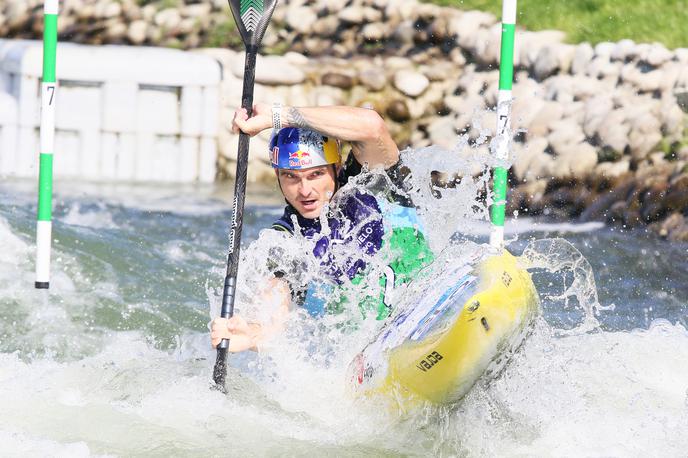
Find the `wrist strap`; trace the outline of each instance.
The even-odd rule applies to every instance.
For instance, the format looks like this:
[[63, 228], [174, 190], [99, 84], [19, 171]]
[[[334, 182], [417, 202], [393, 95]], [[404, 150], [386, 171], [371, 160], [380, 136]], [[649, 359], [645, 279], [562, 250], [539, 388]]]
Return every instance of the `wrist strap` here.
[[275, 132], [279, 132], [281, 128], [281, 114], [282, 104], [278, 102], [272, 104], [272, 115], [273, 129]]

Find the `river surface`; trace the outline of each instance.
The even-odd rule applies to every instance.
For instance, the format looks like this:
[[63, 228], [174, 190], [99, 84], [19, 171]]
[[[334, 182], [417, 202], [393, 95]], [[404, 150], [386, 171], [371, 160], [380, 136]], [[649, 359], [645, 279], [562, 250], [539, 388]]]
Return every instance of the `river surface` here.
[[[550, 224], [521, 218], [507, 223], [508, 248], [517, 255], [534, 239], [565, 238], [586, 257], [593, 271], [599, 303], [596, 325], [586, 331], [579, 326], [592, 313], [570, 296], [560, 294], [574, 281], [573, 274], [534, 271], [534, 279], [542, 297], [543, 313], [531, 335], [498, 379], [479, 382], [459, 404], [441, 408], [427, 407], [408, 413], [393, 412], [372, 400], [354, 400], [347, 390], [346, 366], [366, 342], [366, 326], [350, 337], [308, 322], [261, 353], [230, 357], [228, 395], [210, 389], [215, 353], [210, 347], [206, 327], [217, 304], [225, 266], [230, 209], [228, 187], [180, 187], [102, 186], [57, 182], [55, 198], [51, 290], [34, 290], [36, 196], [34, 182], [4, 181], [0, 186], [0, 456], [496, 456], [686, 456], [688, 444], [688, 245], [664, 242], [642, 232], [622, 232], [594, 224]], [[256, 192], [249, 192], [243, 243], [244, 248], [281, 213], [280, 202], [255, 199]], [[485, 243], [488, 228], [474, 225], [467, 238]], [[293, 318], [297, 323], [304, 316], [295, 311]]]

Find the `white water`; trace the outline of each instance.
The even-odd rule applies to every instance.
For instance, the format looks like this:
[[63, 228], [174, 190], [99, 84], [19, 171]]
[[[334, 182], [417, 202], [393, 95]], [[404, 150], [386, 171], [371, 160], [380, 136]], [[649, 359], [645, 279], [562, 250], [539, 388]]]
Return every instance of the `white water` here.
[[[147, 197], [140, 190], [94, 200], [72, 195], [59, 199], [50, 293], [33, 290], [33, 200], [9, 188], [10, 203], [0, 202], [0, 449], [2, 456], [321, 456], [439, 455], [455, 456], [684, 456], [688, 446], [688, 335], [686, 329], [685, 246], [657, 245], [632, 234], [618, 236], [596, 226], [544, 225], [528, 220], [519, 221], [511, 248], [518, 255], [535, 233], [563, 234], [586, 253], [605, 295], [598, 297], [588, 269], [573, 256], [541, 258], [534, 278], [543, 298], [544, 317], [502, 375], [489, 383], [480, 382], [459, 405], [401, 414], [375, 401], [354, 400], [347, 391], [346, 366], [373, 334], [377, 323], [353, 313], [313, 321], [297, 310], [286, 333], [267, 343], [264, 353], [230, 357], [229, 395], [210, 389], [215, 352], [209, 346], [205, 327], [223, 273], [228, 216], [223, 205], [203, 194], [195, 198]], [[437, 250], [446, 247], [455, 232], [486, 218], [486, 210], [474, 201], [484, 182], [464, 178], [460, 190], [443, 190], [442, 212], [423, 214]], [[256, 293], [269, 243], [245, 250], [239, 291], [244, 299]], [[248, 210], [248, 235], [275, 218], [275, 208]], [[237, 310], [258, 320], [270, 316], [270, 303], [249, 305], [244, 301]], [[430, 188], [418, 187], [418, 196], [426, 205], [436, 202]], [[343, 332], [336, 326], [356, 318], [357, 331]], [[626, 282], [624, 288], [610, 288], [621, 275]], [[297, 261], [299, 251], [280, 242]], [[628, 295], [634, 289], [643, 291], [644, 296]], [[611, 253], [631, 246], [623, 255]], [[451, 205], [465, 211], [450, 213]], [[679, 259], [665, 265], [660, 259]], [[658, 285], [653, 277], [667, 278]], [[428, 171], [439, 165], [427, 162]]]

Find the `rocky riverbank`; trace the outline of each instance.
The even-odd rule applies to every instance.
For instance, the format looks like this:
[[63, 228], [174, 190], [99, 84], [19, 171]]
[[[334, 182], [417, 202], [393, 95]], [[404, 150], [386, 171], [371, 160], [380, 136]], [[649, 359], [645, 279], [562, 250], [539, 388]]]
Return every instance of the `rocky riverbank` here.
[[[516, 41], [513, 123], [515, 135], [510, 208], [531, 214], [605, 221], [630, 227], [647, 224], [665, 238], [688, 241], [688, 143], [685, 112], [688, 108], [688, 49], [669, 50], [659, 44], [637, 44], [627, 39], [617, 43], [567, 45], [563, 33], [518, 31]], [[270, 54], [258, 62], [256, 100], [277, 101], [292, 105], [345, 104], [372, 107], [385, 116], [396, 140], [402, 147], [436, 145], [452, 150], [464, 134], [478, 150], [488, 146], [480, 140], [493, 131], [497, 91], [500, 24], [493, 15], [475, 11], [467, 12], [409, 0], [320, 0], [291, 2], [278, 7], [263, 43]], [[227, 129], [233, 109], [240, 100], [243, 55], [226, 47], [240, 48], [225, 1], [68, 0], [62, 3], [61, 38], [86, 43], [121, 43], [171, 46], [192, 49], [223, 44], [222, 48], [199, 50], [216, 56], [224, 68], [220, 166], [231, 177], [237, 140]], [[42, 1], [9, 0], [0, 9], [0, 35], [40, 38]], [[253, 142], [249, 171], [251, 180], [268, 180], [273, 178], [264, 153], [267, 136]]]

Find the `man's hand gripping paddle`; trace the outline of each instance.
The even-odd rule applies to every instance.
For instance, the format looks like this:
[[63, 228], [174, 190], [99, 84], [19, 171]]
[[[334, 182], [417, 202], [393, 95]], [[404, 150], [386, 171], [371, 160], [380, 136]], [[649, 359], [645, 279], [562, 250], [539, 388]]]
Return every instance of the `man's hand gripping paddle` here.
[[[229, 4], [246, 49], [243, 84], [242, 105], [250, 117], [252, 113], [256, 58], [257, 52], [277, 2], [277, 0], [229, 0]], [[239, 139], [238, 154], [232, 219], [229, 238], [229, 249], [226, 274], [224, 284], [221, 313], [221, 317], [228, 318], [233, 316], [237, 274], [238, 270], [247, 174], [247, 168], [250, 136], [242, 132]], [[217, 347], [217, 356], [213, 374], [213, 379], [218, 389], [225, 391], [226, 368], [229, 340], [223, 339]]]

